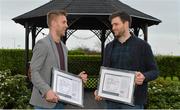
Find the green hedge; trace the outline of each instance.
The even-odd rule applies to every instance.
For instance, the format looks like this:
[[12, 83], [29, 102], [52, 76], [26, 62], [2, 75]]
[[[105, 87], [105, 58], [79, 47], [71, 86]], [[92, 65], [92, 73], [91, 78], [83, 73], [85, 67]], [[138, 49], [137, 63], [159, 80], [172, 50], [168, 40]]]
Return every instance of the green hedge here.
[[[99, 73], [99, 68], [101, 64], [101, 59], [100, 55], [85, 55], [83, 54], [88, 54], [78, 50], [76, 51], [71, 51], [69, 52], [68, 61], [69, 72], [71, 72], [77, 74], [81, 71], [83, 70], [87, 71], [90, 75], [98, 75]], [[23, 74], [25, 73], [24, 56], [24, 50], [16, 49], [13, 50], [9, 49], [0, 49], [0, 70], [4, 70], [9, 69], [13, 72], [12, 73], [16, 74], [20, 73]], [[160, 76], [164, 77], [168, 77], [177, 76], [180, 80], [180, 56], [156, 56], [155, 58], [157, 62], [160, 72]], [[31, 57], [32, 53], [30, 50], [30, 55]], [[73, 55], [77, 53], [79, 53], [79, 55]]]
[[68, 54], [71, 55], [100, 55], [100, 53], [95, 51], [93, 51], [87, 48], [78, 48], [74, 50], [70, 50]]
[[76, 56], [72, 55], [69, 55], [68, 58], [68, 71], [75, 74], [79, 74], [81, 71], [85, 71], [89, 74], [87, 75], [95, 76], [99, 74], [99, 69], [101, 65], [101, 63], [100, 59], [101, 59], [99, 55], [92, 55], [88, 56], [80, 55]]
[[160, 74], [160, 76], [165, 77], [170, 77], [177, 76], [180, 80], [180, 56], [157, 56], [155, 57], [159, 68]]
[[[0, 70], [4, 70], [9, 69], [11, 70], [13, 74], [20, 74], [18, 73], [24, 74], [25, 72], [25, 63], [24, 50], [20, 49], [0, 49]], [[30, 50], [30, 55], [31, 57], [32, 53]]]

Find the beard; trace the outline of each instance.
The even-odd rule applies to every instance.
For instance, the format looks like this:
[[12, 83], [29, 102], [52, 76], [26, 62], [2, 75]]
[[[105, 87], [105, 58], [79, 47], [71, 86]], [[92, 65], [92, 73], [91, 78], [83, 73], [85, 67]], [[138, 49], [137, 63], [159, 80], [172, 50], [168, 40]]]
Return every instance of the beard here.
[[60, 37], [64, 36], [65, 34], [63, 30], [57, 29], [56, 32], [56, 34]]
[[120, 38], [120, 37], [124, 36], [125, 30], [123, 28], [121, 31], [115, 34], [116, 38]]
[[120, 38], [120, 37], [124, 36], [125, 32], [125, 25], [120, 26], [122, 27], [116, 29], [114, 33], [116, 37], [116, 38]]

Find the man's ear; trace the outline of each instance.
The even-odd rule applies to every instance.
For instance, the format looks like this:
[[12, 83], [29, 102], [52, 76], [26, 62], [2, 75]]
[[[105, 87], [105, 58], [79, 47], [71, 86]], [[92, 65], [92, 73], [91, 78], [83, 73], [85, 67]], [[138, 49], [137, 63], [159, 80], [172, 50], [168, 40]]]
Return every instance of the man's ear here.
[[53, 26], [53, 28], [56, 24], [56, 20], [52, 20], [51, 22], [51, 26]]

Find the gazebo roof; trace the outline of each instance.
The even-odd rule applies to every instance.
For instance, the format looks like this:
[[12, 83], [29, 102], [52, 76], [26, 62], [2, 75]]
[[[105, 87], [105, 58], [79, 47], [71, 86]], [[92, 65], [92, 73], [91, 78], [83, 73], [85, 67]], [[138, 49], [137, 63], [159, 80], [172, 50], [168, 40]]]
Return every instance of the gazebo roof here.
[[[101, 41], [101, 51], [102, 49], [101, 55], [103, 60], [104, 45], [106, 39], [111, 32], [111, 25], [108, 19], [111, 14], [116, 11], [121, 11], [121, 10], [125, 11], [131, 15], [132, 19], [132, 26], [130, 26], [134, 29], [134, 33], [138, 36], [138, 35], [140, 28], [143, 30], [144, 36], [144, 38], [147, 42], [147, 28], [148, 26], [157, 25], [161, 22], [161, 20], [141, 12], [123, 3], [118, 0], [53, 0], [33, 10], [12, 19], [17, 23], [19, 23], [25, 27], [25, 55], [26, 69], [26, 73], [28, 73], [29, 45], [29, 34], [31, 31], [32, 39], [32, 49], [34, 46], [36, 37], [41, 30], [42, 29], [47, 27], [46, 19], [46, 14], [51, 10], [63, 10], [61, 9], [67, 10], [68, 14], [68, 20], [69, 26], [67, 31], [67, 35], [63, 38], [65, 43], [67, 39], [73, 32], [74, 32], [78, 29], [87, 29], [92, 31]], [[43, 27], [39, 29], [38, 27]]]
[[[133, 21], [132, 25], [134, 26], [138, 25], [148, 24], [148, 26], [160, 24], [161, 20], [141, 12], [123, 3], [118, 0], [53, 0], [33, 10], [12, 19], [17, 23], [20, 23], [21, 25], [25, 25], [25, 22], [27, 22], [31, 24], [35, 24], [34, 23], [38, 26], [43, 27], [47, 27], [46, 22], [46, 15], [48, 11], [53, 10], [63, 9], [67, 10], [68, 14], [68, 19], [74, 19], [80, 16], [81, 17], [90, 17], [90, 19], [85, 19], [86, 22], [86, 20], [91, 21], [92, 19], [92, 17], [97, 17], [108, 20], [108, 16], [112, 14], [114, 12], [118, 10], [123, 10], [130, 14], [132, 17]], [[86, 26], [83, 28], [87, 28]]]

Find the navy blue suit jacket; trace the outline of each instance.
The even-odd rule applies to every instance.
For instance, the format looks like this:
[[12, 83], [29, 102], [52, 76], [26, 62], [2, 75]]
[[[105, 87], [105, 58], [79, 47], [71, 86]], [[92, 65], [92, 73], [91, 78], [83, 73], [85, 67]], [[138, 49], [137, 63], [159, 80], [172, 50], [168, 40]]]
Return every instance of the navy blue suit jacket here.
[[[152, 51], [150, 45], [146, 42], [134, 36], [133, 36], [131, 46], [133, 48], [131, 53], [130, 53], [132, 56], [133, 62], [130, 68], [131, 68], [132, 71], [140, 71], [145, 77], [145, 79], [142, 85], [137, 85], [135, 86], [134, 97], [135, 104], [146, 104], [147, 100], [147, 82], [152, 80], [156, 79], [159, 73]], [[103, 64], [103, 66], [107, 67], [111, 67], [111, 56], [114, 42], [116, 41], [114, 40], [108, 44], [107, 45], [104, 51]]]

